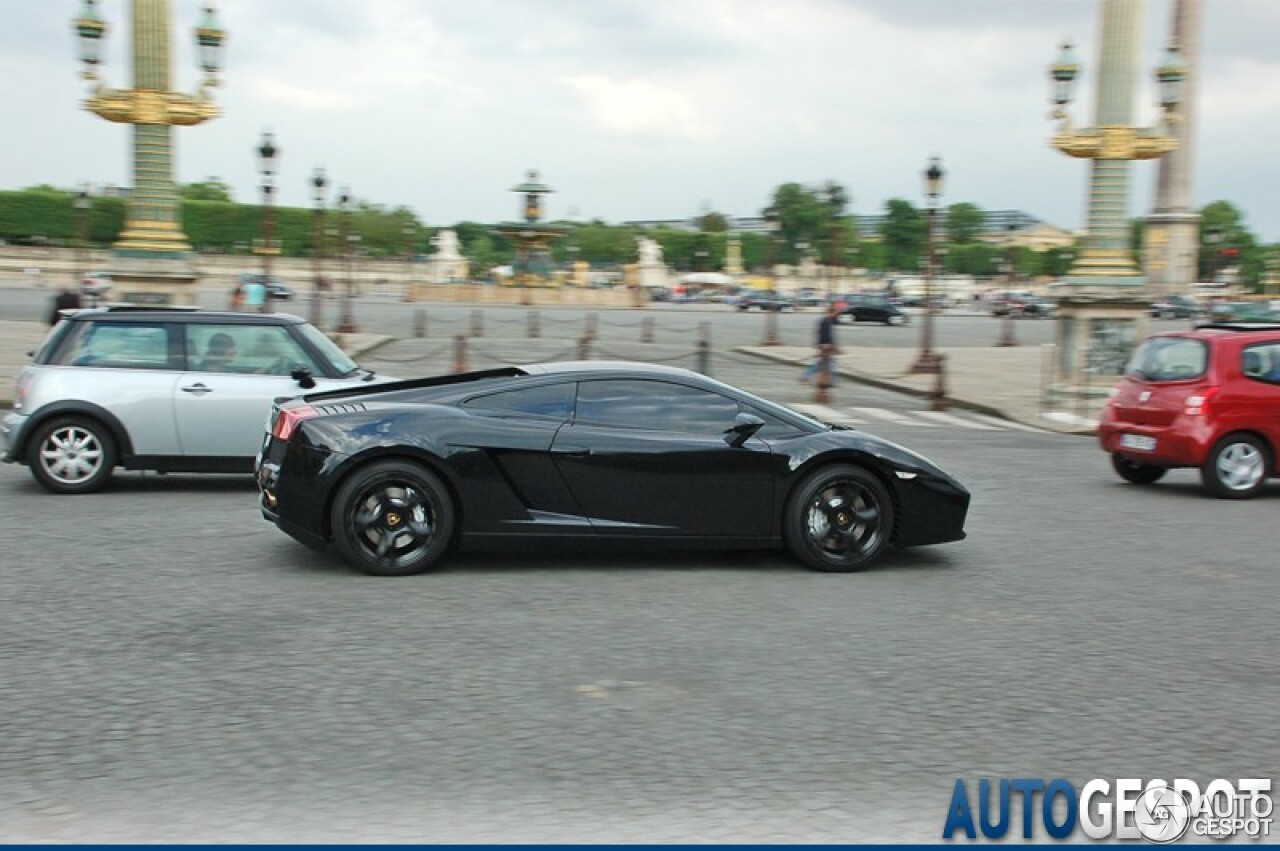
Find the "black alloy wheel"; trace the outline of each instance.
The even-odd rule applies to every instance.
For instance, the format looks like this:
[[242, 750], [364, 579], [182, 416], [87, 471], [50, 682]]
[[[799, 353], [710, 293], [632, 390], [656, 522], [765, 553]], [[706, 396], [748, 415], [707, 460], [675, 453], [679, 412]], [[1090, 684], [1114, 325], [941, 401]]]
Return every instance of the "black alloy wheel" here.
[[340, 487], [332, 507], [331, 522], [335, 547], [348, 563], [365, 573], [383, 576], [405, 576], [423, 572], [435, 564], [447, 550], [453, 533], [455, 512], [447, 489], [437, 476], [420, 465], [407, 461], [389, 460], [372, 463], [356, 471]]
[[117, 463], [117, 453], [113, 437], [109, 430], [99, 422], [85, 417], [55, 417], [41, 426], [31, 438], [27, 454], [28, 465], [35, 480], [48, 491], [57, 494], [84, 494], [99, 491], [107, 484]]
[[814, 570], [830, 572], [850, 572], [864, 569], [873, 563], [889, 544], [894, 526], [894, 506], [886, 487], [876, 476], [863, 468], [847, 464], [836, 464], [817, 469], [798, 485], [789, 502], [784, 520], [785, 538], [793, 555]]
[[1161, 479], [1167, 471], [1167, 467], [1140, 463], [1118, 454], [1113, 453], [1111, 457], [1113, 468], [1120, 477], [1131, 483], [1143, 485], [1153, 484]]

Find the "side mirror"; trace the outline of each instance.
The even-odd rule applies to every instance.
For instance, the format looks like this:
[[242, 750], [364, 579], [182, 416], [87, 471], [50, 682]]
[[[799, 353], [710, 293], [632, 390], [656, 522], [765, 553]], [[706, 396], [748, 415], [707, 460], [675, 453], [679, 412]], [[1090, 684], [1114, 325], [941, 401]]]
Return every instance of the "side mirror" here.
[[316, 383], [309, 369], [302, 366], [298, 366], [291, 371], [290, 376], [304, 389], [311, 389], [315, 387]]
[[756, 434], [765, 423], [760, 417], [747, 413], [739, 413], [736, 417], [733, 425], [724, 431], [724, 440], [731, 448], [741, 448], [747, 440]]

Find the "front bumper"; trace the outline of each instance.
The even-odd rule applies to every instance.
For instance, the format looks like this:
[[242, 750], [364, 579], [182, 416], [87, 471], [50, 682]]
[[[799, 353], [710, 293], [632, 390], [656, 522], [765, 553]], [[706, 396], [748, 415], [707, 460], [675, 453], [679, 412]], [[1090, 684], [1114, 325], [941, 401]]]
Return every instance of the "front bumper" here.
[[15, 457], [12, 453], [13, 448], [18, 445], [18, 439], [29, 418], [27, 415], [15, 412], [8, 412], [0, 423], [0, 460], [11, 463], [22, 462], [21, 458]]
[[971, 498], [970, 492], [950, 477], [923, 474], [900, 482], [901, 515], [894, 542], [903, 547], [926, 545], [962, 540], [966, 537], [964, 527]]

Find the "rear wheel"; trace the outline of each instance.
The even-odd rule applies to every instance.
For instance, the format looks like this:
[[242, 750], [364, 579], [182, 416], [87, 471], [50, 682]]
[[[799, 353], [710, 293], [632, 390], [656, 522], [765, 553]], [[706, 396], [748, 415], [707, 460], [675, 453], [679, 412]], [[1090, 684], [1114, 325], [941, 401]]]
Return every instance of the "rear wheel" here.
[[386, 576], [404, 576], [423, 572], [435, 564], [447, 549], [454, 530], [455, 510], [447, 490], [438, 477], [420, 465], [408, 461], [389, 460], [370, 464], [356, 472], [344, 482], [335, 498], [331, 512], [334, 546], [348, 563], [365, 573]]
[[786, 540], [793, 555], [812, 569], [830, 572], [847, 572], [861, 570], [871, 565], [888, 546], [894, 525], [894, 508], [888, 491], [876, 476], [862, 468], [845, 463], [819, 468], [800, 483], [789, 502], [784, 520]]
[[1247, 434], [1227, 435], [1215, 445], [1201, 468], [1201, 477], [1206, 488], [1213, 494], [1221, 498], [1238, 499], [1250, 498], [1257, 495], [1265, 484], [1271, 463], [1267, 448], [1259, 439]]
[[1131, 483], [1145, 485], [1157, 482], [1166, 474], [1167, 468], [1156, 465], [1143, 464], [1132, 460], [1118, 454], [1111, 455], [1113, 469], [1122, 478]]
[[97, 421], [81, 417], [58, 417], [42, 425], [33, 436], [28, 451], [27, 461], [34, 479], [46, 489], [55, 494], [78, 494], [95, 492], [102, 489], [110, 478], [117, 461], [115, 443], [109, 430]]

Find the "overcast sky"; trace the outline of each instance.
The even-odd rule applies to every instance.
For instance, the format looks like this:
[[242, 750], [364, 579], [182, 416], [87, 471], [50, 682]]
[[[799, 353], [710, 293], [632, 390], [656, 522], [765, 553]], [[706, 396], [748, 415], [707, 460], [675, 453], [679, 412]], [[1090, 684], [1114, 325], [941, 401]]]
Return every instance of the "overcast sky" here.
[[[940, 154], [947, 172], [944, 203], [968, 201], [987, 209], [1019, 209], [1072, 230], [1084, 224], [1088, 164], [1052, 150], [1046, 69], [1064, 38], [1075, 40], [1084, 69], [1074, 111], [1077, 124], [1091, 124], [1101, 0], [219, 0], [227, 40], [219, 120], [176, 131], [176, 180], [187, 183], [215, 175], [231, 184], [237, 201], [258, 199], [255, 149], [263, 128], [273, 128], [282, 151], [280, 181], [283, 204], [310, 206], [309, 177], [317, 164], [363, 199], [411, 208], [428, 224], [508, 219], [517, 215], [517, 199], [507, 191], [532, 167], [557, 191], [548, 204], [550, 216], [621, 220], [689, 217], [706, 207], [733, 215], [756, 215], [779, 182], [838, 180], [851, 191], [855, 213], [878, 213], [888, 197], [919, 199], [927, 157]], [[1280, 0], [1204, 0], [1193, 196], [1197, 205], [1224, 198], [1238, 205], [1261, 240], [1280, 241], [1280, 50]], [[0, 108], [5, 118], [0, 187], [131, 183], [129, 130], [85, 112], [72, 19], [80, 7], [76, 0], [0, 0]], [[1151, 73], [1170, 30], [1171, 0], [1147, 0], [1136, 120], [1146, 125], [1157, 117]], [[191, 33], [202, 2], [173, 0], [173, 87], [191, 92], [198, 79]], [[108, 31], [105, 75], [112, 86], [130, 85], [128, 0], [102, 0]], [[1154, 163], [1131, 165], [1131, 215], [1151, 208]]]

